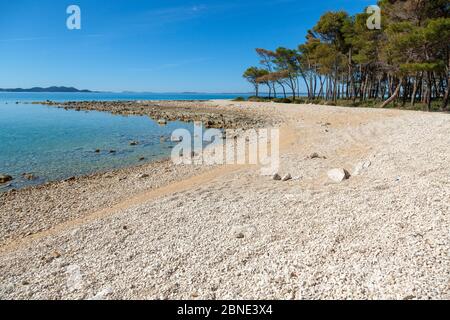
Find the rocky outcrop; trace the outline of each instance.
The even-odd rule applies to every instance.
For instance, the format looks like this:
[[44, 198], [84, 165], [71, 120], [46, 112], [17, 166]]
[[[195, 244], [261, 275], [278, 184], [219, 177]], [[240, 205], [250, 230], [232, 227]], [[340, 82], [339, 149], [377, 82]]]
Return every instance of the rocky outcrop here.
[[196, 121], [201, 122], [207, 128], [229, 129], [246, 128], [257, 128], [270, 125], [274, 123], [274, 119], [269, 119], [257, 113], [251, 113], [244, 110], [238, 112], [203, 101], [83, 101], [61, 102], [46, 101], [42, 102], [34, 102], [34, 104], [41, 104], [65, 109], [109, 112], [113, 114], [128, 115], [145, 115], [157, 121], [160, 125], [164, 125], [171, 121], [180, 121], [189, 122]]
[[32, 181], [37, 179], [37, 178], [34, 174], [30, 173], [25, 173], [21, 175], [23, 176], [22, 177], [27, 180]]
[[3, 184], [9, 182], [13, 180], [13, 177], [9, 175], [0, 174], [0, 184]]

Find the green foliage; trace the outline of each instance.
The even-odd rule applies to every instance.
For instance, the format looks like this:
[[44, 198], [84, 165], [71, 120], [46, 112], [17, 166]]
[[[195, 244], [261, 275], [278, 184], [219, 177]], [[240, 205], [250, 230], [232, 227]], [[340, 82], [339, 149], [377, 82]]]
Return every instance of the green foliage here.
[[368, 18], [367, 14], [363, 13], [355, 16], [353, 24], [344, 26], [344, 32], [346, 41], [353, 51], [353, 59], [356, 64], [368, 65], [378, 60], [383, 45], [382, 43], [384, 36], [381, 30], [369, 30], [366, 25], [366, 22]]
[[334, 45], [338, 50], [346, 51], [346, 44], [344, 32], [344, 26], [347, 26], [350, 22], [350, 18], [348, 14], [342, 10], [338, 12], [328, 12], [321, 16], [321, 18], [313, 29], [314, 33], [318, 36], [315, 36], [320, 39], [324, 42], [330, 44]]
[[431, 62], [413, 63], [409, 63], [401, 64], [400, 66], [400, 70], [404, 72], [402, 73], [408, 74], [412, 74], [423, 71], [426, 72], [431, 72], [443, 70], [445, 68], [445, 64], [441, 61], [437, 61], [435, 62]]
[[[400, 105], [404, 107], [424, 104], [431, 110], [435, 101], [441, 101], [443, 110], [448, 105], [450, 65], [450, 17], [450, 0], [382, 0], [378, 2], [382, 12], [382, 30], [370, 30], [367, 26], [368, 14], [362, 13], [351, 16], [344, 11], [326, 12], [308, 32], [305, 43], [300, 44], [297, 50], [281, 47], [273, 51], [259, 48], [256, 50], [266, 73], [255, 67], [250, 68], [244, 76], [257, 87], [261, 83], [267, 85], [270, 93], [282, 90], [285, 100], [288, 92], [294, 103], [299, 103], [305, 99], [297, 99], [300, 81], [304, 82], [309, 98], [304, 102], [333, 105], [338, 102], [350, 106], [375, 106], [378, 102], [382, 107]], [[273, 100], [279, 102], [281, 98]]]
[[255, 102], [265, 102], [268, 100], [262, 97], [254, 96], [250, 96], [248, 99], [248, 101]]
[[281, 103], [292, 103], [292, 100], [288, 98], [275, 98], [277, 99], [273, 99], [274, 102]]
[[250, 83], [254, 86], [256, 96], [258, 96], [258, 92], [259, 84], [261, 83], [260, 78], [267, 75], [268, 71], [264, 69], [261, 69], [257, 67], [250, 67], [244, 72], [243, 77]]
[[250, 67], [244, 72], [243, 77], [248, 81], [253, 84], [256, 84], [258, 78], [266, 73], [266, 70], [259, 69], [258, 67]]

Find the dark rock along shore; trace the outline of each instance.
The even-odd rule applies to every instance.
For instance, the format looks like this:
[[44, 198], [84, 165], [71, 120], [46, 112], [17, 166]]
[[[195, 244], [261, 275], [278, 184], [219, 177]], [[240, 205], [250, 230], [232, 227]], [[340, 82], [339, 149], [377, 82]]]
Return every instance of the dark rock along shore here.
[[77, 101], [61, 102], [46, 101], [44, 102], [36, 102], [33, 104], [38, 104], [79, 111], [84, 110], [109, 112], [113, 114], [126, 115], [137, 115], [141, 116], [146, 115], [153, 119], [163, 119], [167, 121], [183, 121], [188, 122], [197, 121], [202, 122], [206, 128], [231, 129], [244, 128], [256, 128], [270, 123], [269, 119], [264, 118], [260, 115], [250, 114], [244, 111], [237, 113], [236, 110], [232, 111], [222, 107], [214, 106], [213, 102], [199, 101], [87, 101], [75, 102]]
[[3, 184], [9, 182], [13, 180], [13, 177], [9, 175], [0, 174], [0, 184]]

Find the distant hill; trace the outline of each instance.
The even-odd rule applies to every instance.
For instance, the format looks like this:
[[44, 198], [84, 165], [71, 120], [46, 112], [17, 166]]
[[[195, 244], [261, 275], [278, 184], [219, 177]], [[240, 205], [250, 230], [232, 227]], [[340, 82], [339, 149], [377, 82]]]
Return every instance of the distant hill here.
[[28, 89], [19, 88], [5, 89], [0, 88], [0, 92], [56, 92], [73, 93], [77, 92], [82, 93], [91, 93], [95, 91], [85, 90], [80, 90], [73, 87], [67, 87], [61, 86], [59, 87], [53, 86], [51, 87], [45, 88], [39, 87], [35, 87]]

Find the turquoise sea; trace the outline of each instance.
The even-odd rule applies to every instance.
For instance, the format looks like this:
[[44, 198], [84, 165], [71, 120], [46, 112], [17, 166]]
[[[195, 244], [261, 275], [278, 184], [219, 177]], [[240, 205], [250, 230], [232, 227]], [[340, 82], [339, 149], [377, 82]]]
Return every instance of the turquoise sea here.
[[[72, 177], [143, 163], [140, 159], [144, 157], [147, 162], [169, 157], [174, 144], [166, 141], [175, 129], [184, 128], [193, 131], [193, 123], [171, 122], [165, 126], [161, 126], [147, 116], [123, 116], [100, 112], [80, 112], [30, 104], [25, 102], [52, 100], [56, 101], [95, 100], [189, 100], [230, 99], [243, 94], [165, 94], [65, 93], [0, 93], [0, 174], [8, 174], [15, 178], [10, 184], [0, 185], [0, 192], [13, 188], [19, 188]], [[21, 176], [25, 173], [32, 173], [38, 179], [30, 181]], [[130, 141], [139, 141], [138, 146], [131, 146]], [[102, 150], [98, 154], [97, 149]], [[109, 152], [115, 149], [115, 153]]]

